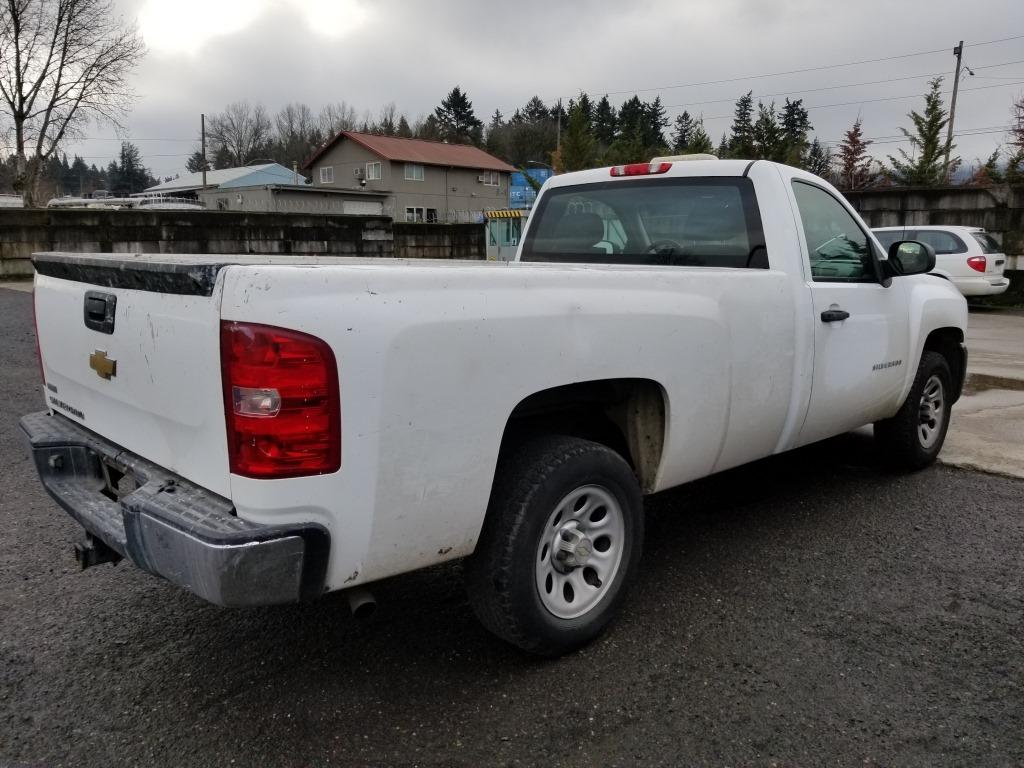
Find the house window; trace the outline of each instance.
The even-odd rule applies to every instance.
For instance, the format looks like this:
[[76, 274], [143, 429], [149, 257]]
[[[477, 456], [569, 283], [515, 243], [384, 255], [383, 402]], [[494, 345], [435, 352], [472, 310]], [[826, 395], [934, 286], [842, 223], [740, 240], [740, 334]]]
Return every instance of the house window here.
[[333, 166], [324, 166], [319, 169], [320, 181], [321, 184], [334, 184], [334, 173]]
[[438, 219], [437, 214], [437, 210], [432, 208], [426, 208], [426, 223], [437, 223]]
[[423, 223], [425, 212], [423, 207], [406, 207], [406, 222], [410, 222]]
[[496, 171], [484, 171], [481, 177], [482, 183], [486, 186], [499, 186], [499, 173]]
[[419, 164], [405, 163], [405, 174], [404, 176], [405, 180], [416, 181], [424, 181], [424, 166]]
[[379, 180], [382, 178], [381, 162], [370, 162], [366, 164], [366, 178], [368, 181]]

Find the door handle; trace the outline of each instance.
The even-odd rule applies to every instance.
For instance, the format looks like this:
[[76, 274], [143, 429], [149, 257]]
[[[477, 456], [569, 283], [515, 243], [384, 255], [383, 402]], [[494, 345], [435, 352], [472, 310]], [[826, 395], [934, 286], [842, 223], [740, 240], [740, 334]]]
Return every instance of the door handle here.
[[84, 300], [84, 324], [90, 329], [107, 334], [112, 334], [114, 329], [116, 302], [116, 295], [104, 293], [97, 291], [87, 291]]
[[850, 313], [844, 310], [838, 309], [830, 309], [822, 312], [821, 315], [821, 320], [828, 323], [841, 321], [850, 317]]

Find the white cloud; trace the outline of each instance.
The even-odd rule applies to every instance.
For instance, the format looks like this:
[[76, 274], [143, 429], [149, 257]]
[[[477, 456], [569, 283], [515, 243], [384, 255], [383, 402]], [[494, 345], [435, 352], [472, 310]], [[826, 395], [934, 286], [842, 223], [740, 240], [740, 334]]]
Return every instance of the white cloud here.
[[246, 28], [267, 9], [268, 0], [166, 0], [146, 0], [138, 14], [139, 28], [150, 49], [164, 52], [194, 54], [213, 38], [230, 36]]

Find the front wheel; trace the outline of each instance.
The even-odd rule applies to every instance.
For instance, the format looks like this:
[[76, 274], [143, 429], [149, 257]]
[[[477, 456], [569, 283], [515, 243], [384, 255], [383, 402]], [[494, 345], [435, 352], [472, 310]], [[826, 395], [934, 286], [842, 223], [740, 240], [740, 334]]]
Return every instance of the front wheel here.
[[476, 551], [466, 562], [467, 587], [472, 607], [485, 627], [503, 639], [535, 655], [556, 656], [586, 644], [602, 632], [615, 615], [640, 559], [643, 531], [642, 503], [639, 487], [632, 470], [619, 454], [603, 445], [578, 438], [555, 436], [531, 441], [500, 462], [487, 516]]
[[915, 380], [903, 405], [894, 417], [878, 422], [874, 426], [875, 437], [888, 463], [896, 469], [913, 470], [920, 469], [932, 463], [941, 451], [949, 424], [952, 402], [951, 374], [947, 361], [941, 354], [931, 351], [924, 351]]

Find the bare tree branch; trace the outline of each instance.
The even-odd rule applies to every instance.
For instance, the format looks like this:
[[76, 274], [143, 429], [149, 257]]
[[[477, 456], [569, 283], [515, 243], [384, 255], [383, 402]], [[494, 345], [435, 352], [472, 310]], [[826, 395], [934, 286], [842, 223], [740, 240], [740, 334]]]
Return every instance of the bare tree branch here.
[[0, 7], [0, 93], [13, 127], [15, 155], [18, 159], [21, 188], [26, 207], [33, 206], [39, 168], [68, 137], [75, 135], [92, 119], [117, 124], [136, 97], [126, 81], [145, 53], [145, 46], [134, 25], [126, 23], [116, 15], [113, 0], [2, 0]]

